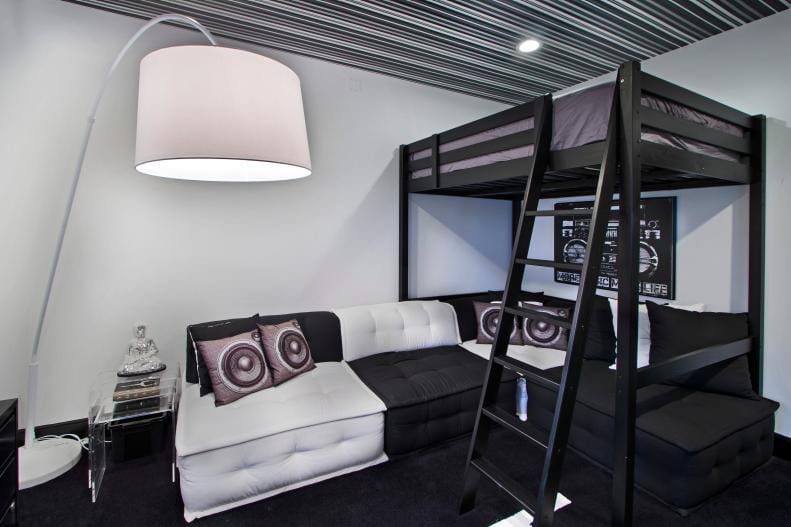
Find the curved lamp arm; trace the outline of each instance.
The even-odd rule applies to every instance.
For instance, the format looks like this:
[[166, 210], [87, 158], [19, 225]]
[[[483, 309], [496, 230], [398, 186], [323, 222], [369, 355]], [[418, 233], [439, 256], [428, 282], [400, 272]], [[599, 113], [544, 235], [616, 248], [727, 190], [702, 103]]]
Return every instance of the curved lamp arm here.
[[138, 30], [127, 42], [116, 57], [104, 78], [97, 95], [90, 114], [82, 143], [78, 160], [73, 174], [66, 207], [57, 240], [53, 260], [51, 265], [42, 305], [38, 319], [28, 371], [27, 400], [25, 416], [25, 447], [33, 444], [35, 440], [35, 434], [34, 430], [37, 406], [39, 355], [39, 346], [53, 284], [77, 188], [96, 117], [104, 93], [115, 70], [130, 48], [148, 29], [162, 22], [180, 22], [198, 29], [208, 40], [213, 46], [218, 44], [210, 32], [198, 22], [192, 18], [176, 14], [166, 14], [153, 18]]

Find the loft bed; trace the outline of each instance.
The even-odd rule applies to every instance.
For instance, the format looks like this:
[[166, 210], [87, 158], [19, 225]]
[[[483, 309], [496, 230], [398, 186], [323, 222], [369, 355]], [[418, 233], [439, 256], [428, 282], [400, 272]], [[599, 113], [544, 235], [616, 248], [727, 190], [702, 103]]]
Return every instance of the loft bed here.
[[[639, 73], [641, 106], [635, 111], [641, 122], [642, 187], [644, 191], [745, 184], [752, 180], [751, 161], [756, 147], [752, 140], [762, 123], [748, 115], [651, 75]], [[401, 150], [401, 165], [406, 192], [507, 199], [524, 194], [528, 166], [527, 159], [533, 154], [535, 100], [403, 146]], [[588, 195], [593, 192], [604, 150], [608, 118], [613, 100], [614, 82], [591, 87], [553, 99], [551, 154], [542, 197], [558, 197]]]
[[[521, 289], [522, 271], [514, 271], [517, 264], [556, 267], [563, 264], [526, 258], [523, 223], [531, 233], [534, 217], [559, 215], [550, 211], [538, 211], [538, 199], [596, 195], [590, 236], [603, 231], [607, 221], [594, 219], [600, 199], [608, 210], [612, 191], [620, 195], [619, 215], [622, 237], [619, 262], [618, 355], [629, 360], [618, 361], [616, 381], [613, 470], [613, 522], [618, 525], [632, 525], [635, 454], [636, 393], [639, 389], [739, 356], [746, 355], [754, 388], [760, 395], [763, 325], [765, 116], [752, 116], [641, 71], [637, 62], [622, 64], [615, 83], [600, 85], [554, 99], [546, 96], [400, 147], [399, 299], [409, 299], [408, 232], [408, 195], [414, 193], [511, 200], [514, 244], [500, 319], [507, 326], [520, 309], [509, 308], [507, 299]], [[639, 235], [639, 202], [642, 191], [749, 185], [748, 314], [751, 337], [718, 347], [694, 351], [673, 360], [638, 369], [636, 324], [638, 307], [636, 252]], [[561, 460], [553, 467], [553, 447], [567, 448], [568, 430], [548, 450], [536, 519], [541, 526], [551, 524], [554, 499]], [[476, 451], [478, 424], [488, 399], [484, 389], [467, 464], [516, 497], [506, 477], [473, 461], [482, 455]], [[597, 264], [588, 272], [587, 259], [581, 270], [590, 280], [581, 279], [577, 302], [584, 307], [592, 302]], [[477, 477], [467, 476], [461, 509], [468, 510], [474, 500]], [[508, 336], [496, 337], [490, 362], [503, 364]], [[560, 410], [569, 392], [573, 400], [578, 377], [567, 385], [565, 371], [558, 392]], [[571, 414], [552, 417], [552, 427], [568, 428]], [[542, 374], [520, 364], [516, 371], [540, 382]], [[574, 316], [569, 342], [575, 341], [574, 333], [585, 325]], [[576, 361], [577, 351], [570, 352], [565, 368]], [[600, 258], [591, 244], [591, 259]], [[516, 498], [530, 512], [528, 504]], [[589, 308], [577, 306], [585, 314]]]

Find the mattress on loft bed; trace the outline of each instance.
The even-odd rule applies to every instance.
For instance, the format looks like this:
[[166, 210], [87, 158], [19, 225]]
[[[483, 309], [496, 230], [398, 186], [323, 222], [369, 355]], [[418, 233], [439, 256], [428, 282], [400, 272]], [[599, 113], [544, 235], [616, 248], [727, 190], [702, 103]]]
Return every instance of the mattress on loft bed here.
[[[551, 151], [563, 150], [605, 140], [612, 99], [614, 82], [595, 86], [557, 98], [553, 102], [553, 133]], [[640, 101], [643, 106], [723, 132], [739, 137], [744, 137], [744, 131], [739, 127], [683, 105], [648, 94], [643, 94]], [[642, 140], [730, 161], [740, 161], [740, 154], [722, 148], [661, 131], [643, 127], [641, 135]], [[531, 117], [442, 144], [439, 148], [441, 154], [497, 138], [532, 129], [535, 120]], [[522, 146], [440, 165], [440, 174], [532, 156], [533, 144]], [[431, 176], [431, 168], [425, 168], [410, 172], [412, 179]], [[431, 148], [409, 154], [412, 161], [431, 156]]]

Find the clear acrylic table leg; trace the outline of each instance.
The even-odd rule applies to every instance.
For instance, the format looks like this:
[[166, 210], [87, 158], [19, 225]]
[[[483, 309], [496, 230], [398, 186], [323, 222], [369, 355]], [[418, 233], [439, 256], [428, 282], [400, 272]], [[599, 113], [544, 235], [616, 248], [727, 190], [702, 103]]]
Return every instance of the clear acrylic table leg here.
[[106, 423], [99, 423], [90, 426], [89, 435], [89, 473], [92, 502], [96, 502], [105, 471], [106, 467]]

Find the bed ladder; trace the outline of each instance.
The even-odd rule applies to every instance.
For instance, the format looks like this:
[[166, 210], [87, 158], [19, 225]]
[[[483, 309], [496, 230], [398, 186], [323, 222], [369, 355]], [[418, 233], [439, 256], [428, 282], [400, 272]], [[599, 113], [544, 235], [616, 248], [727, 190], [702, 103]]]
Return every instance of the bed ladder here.
[[[468, 454], [460, 512], [467, 512], [474, 507], [477, 488], [482, 475], [503, 490], [534, 518], [533, 527], [549, 527], [553, 521], [562, 465], [567, 445], [585, 348], [587, 324], [596, 289], [605, 233], [608, 224], [617, 174], [618, 95], [616, 91], [610, 116], [602, 163], [599, 171], [594, 204], [590, 210], [538, 210], [543, 178], [548, 165], [551, 136], [552, 98], [548, 95], [536, 100], [534, 115], [535, 129], [534, 148], [508, 273], [499, 319]], [[541, 370], [506, 355], [511, 330], [515, 315], [546, 322], [569, 329], [568, 346], [560, 384], [543, 376]], [[527, 258], [535, 217], [586, 216], [591, 218], [585, 258], [582, 264], [562, 263]], [[571, 320], [549, 315], [518, 304], [526, 265], [580, 271], [581, 278]], [[494, 425], [503, 427], [520, 436], [529, 443], [546, 450], [537, 499], [486, 457], [489, 435]], [[504, 368], [557, 392], [557, 396], [551, 429], [548, 435], [528, 421], [523, 423], [511, 413], [495, 405]]]

